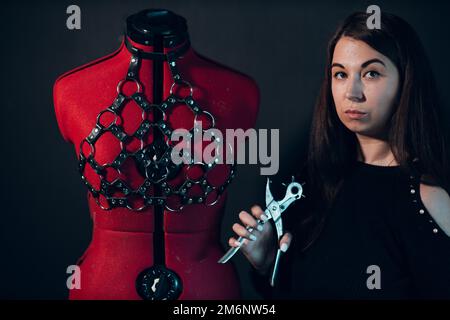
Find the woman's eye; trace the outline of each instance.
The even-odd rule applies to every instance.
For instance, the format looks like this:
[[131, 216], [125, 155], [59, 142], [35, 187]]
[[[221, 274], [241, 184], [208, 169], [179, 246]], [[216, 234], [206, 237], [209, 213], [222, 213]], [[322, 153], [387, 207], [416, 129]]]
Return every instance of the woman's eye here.
[[367, 77], [368, 75], [368, 78], [378, 78], [380, 75], [381, 74], [376, 71], [368, 71], [366, 74]]
[[344, 72], [337, 72], [334, 74], [334, 78], [338, 79], [342, 79], [346, 76]]

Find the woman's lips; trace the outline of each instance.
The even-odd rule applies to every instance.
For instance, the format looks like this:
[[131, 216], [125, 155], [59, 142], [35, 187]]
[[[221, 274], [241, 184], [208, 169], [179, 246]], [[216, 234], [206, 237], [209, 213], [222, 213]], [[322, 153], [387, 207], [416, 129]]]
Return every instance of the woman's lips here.
[[360, 119], [366, 116], [368, 114], [360, 111], [354, 110], [348, 109], [350, 110], [345, 111], [345, 114], [351, 119]]

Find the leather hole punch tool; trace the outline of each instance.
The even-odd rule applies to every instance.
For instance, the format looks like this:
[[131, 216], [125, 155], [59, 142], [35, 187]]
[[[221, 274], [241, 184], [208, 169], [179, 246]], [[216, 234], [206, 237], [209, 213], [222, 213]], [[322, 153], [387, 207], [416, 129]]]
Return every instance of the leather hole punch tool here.
[[[258, 219], [256, 223], [262, 225], [271, 219], [275, 225], [275, 227], [277, 234], [277, 244], [283, 235], [283, 227], [281, 215], [293, 202], [305, 196], [303, 194], [303, 189], [301, 184], [294, 181], [294, 177], [292, 175], [292, 181], [287, 186], [286, 194], [282, 200], [278, 201], [275, 200], [270, 189], [270, 185], [271, 181], [268, 177], [266, 187], [266, 208], [264, 213], [267, 217], [267, 220]], [[273, 269], [271, 274], [270, 285], [273, 287], [275, 283], [280, 258], [282, 252], [280, 248], [278, 248]], [[238, 246], [229, 249], [222, 258], [218, 260], [218, 263], [227, 263], [242, 246]], [[240, 237], [236, 240], [242, 245], [245, 238]], [[255, 229], [247, 225], [246, 229], [251, 232]]]

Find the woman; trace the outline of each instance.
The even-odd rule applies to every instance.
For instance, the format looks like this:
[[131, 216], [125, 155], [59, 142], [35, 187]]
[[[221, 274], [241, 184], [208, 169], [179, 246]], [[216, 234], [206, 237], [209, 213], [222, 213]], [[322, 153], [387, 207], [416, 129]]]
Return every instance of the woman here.
[[[262, 292], [276, 298], [316, 298], [361, 299], [450, 298], [450, 229], [449, 164], [443, 134], [440, 129], [437, 94], [430, 66], [424, 50], [414, 30], [402, 18], [386, 13], [381, 14], [381, 29], [369, 30], [366, 25], [368, 13], [354, 13], [343, 22], [329, 44], [325, 77], [313, 116], [307, 160], [298, 177], [299, 181], [306, 181], [304, 192], [306, 199], [299, 200], [284, 213], [286, 228], [292, 231], [282, 236], [279, 246], [287, 254], [282, 257], [278, 281], [274, 291], [266, 286], [277, 248], [273, 227], [269, 222], [257, 228], [256, 219], [264, 218], [262, 209], [255, 204], [250, 213], [242, 211], [239, 215], [242, 224], [232, 225], [235, 233], [246, 238], [242, 246], [242, 251], [254, 268], [254, 279]], [[238, 246], [233, 236], [229, 241], [229, 246]], [[251, 226], [256, 229], [250, 234], [244, 226]]]

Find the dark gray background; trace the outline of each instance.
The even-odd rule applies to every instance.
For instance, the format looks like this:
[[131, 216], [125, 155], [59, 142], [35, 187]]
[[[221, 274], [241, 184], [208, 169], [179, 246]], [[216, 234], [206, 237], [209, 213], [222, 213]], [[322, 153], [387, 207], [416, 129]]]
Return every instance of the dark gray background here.
[[[442, 1], [401, 2], [383, 1], [255, 1], [181, 1], [96, 1], [2, 2], [0, 17], [2, 41], [1, 98], [2, 119], [1, 126], [2, 159], [1, 176], [2, 195], [1, 224], [0, 297], [8, 299], [65, 299], [68, 293], [65, 286], [67, 266], [75, 263], [90, 241], [92, 227], [86, 201], [86, 189], [79, 178], [73, 146], [65, 143], [59, 134], [53, 109], [52, 88], [55, 79], [64, 72], [112, 52], [118, 48], [126, 16], [148, 8], [164, 8], [172, 10], [187, 19], [193, 46], [201, 54], [254, 77], [261, 91], [260, 111], [256, 128], [280, 128], [280, 170], [274, 181], [284, 181], [295, 168], [305, 150], [311, 114], [323, 73], [327, 42], [340, 20], [355, 10], [365, 10], [369, 4], [378, 4], [382, 10], [400, 15], [416, 29], [428, 52], [445, 106], [445, 117], [449, 120], [449, 65], [450, 47], [448, 42], [450, 5]], [[223, 224], [222, 237], [224, 247], [231, 233], [231, 226], [241, 209], [248, 209], [254, 203], [264, 204], [265, 177], [259, 175], [259, 166], [239, 166], [239, 174], [229, 189], [229, 199]], [[233, 260], [239, 270], [244, 298], [259, 298], [248, 281], [248, 265], [239, 253]], [[66, 28], [66, 7], [72, 4], [80, 5], [82, 15], [82, 30], [71, 31]]]

